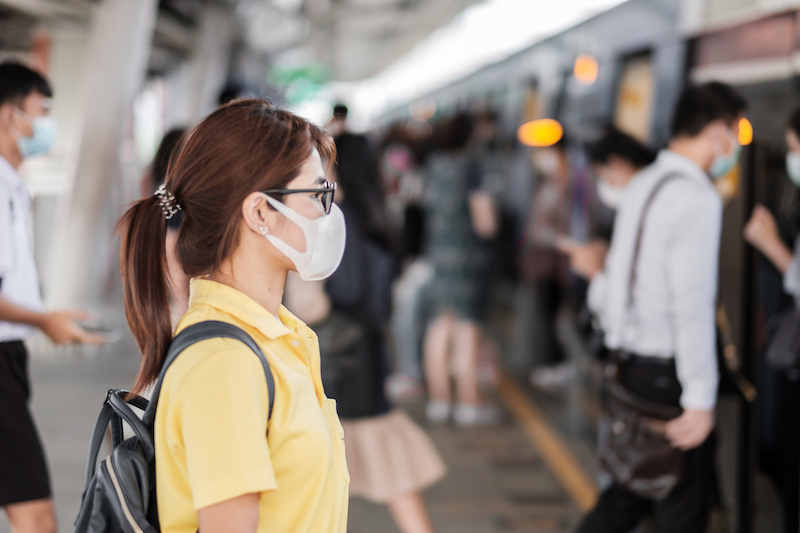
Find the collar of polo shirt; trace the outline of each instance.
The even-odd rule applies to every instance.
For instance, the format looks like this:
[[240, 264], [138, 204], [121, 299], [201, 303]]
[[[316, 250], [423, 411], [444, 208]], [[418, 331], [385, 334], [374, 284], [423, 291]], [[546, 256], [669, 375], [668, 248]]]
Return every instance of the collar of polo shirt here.
[[190, 280], [191, 288], [189, 306], [196, 304], [207, 304], [232, 315], [256, 328], [269, 338], [274, 339], [287, 335], [298, 334], [311, 338], [314, 334], [312, 330], [285, 308], [282, 305], [277, 318], [248, 296], [232, 287], [219, 283], [211, 281], [206, 277], [200, 277]]

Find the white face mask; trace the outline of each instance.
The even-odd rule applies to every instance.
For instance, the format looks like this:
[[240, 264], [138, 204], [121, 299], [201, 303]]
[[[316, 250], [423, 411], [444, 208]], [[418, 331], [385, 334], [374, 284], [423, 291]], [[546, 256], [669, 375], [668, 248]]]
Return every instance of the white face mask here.
[[308, 219], [272, 197], [266, 196], [268, 202], [279, 212], [285, 216], [302, 230], [306, 244], [304, 252], [300, 252], [278, 237], [267, 233], [266, 238], [287, 257], [292, 261], [300, 278], [305, 281], [317, 281], [326, 279], [336, 271], [343, 257], [346, 240], [346, 228], [344, 216], [340, 208], [336, 204], [332, 204], [330, 213], [314, 219]]
[[558, 169], [559, 163], [558, 156], [555, 152], [548, 150], [536, 154], [535, 163], [537, 170], [546, 176], [554, 174]]
[[612, 209], [617, 209], [623, 199], [626, 189], [625, 187], [619, 187], [611, 185], [602, 179], [599, 179], [597, 183], [597, 192], [599, 200], [608, 207]]

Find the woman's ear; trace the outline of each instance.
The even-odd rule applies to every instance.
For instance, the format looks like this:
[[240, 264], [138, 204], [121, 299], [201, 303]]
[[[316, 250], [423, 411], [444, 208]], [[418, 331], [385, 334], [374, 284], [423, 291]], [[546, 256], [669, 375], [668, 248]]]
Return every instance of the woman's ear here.
[[243, 218], [249, 229], [255, 232], [266, 236], [269, 232], [269, 227], [267, 203], [264, 194], [259, 192], [253, 192], [246, 197], [242, 205], [242, 212]]

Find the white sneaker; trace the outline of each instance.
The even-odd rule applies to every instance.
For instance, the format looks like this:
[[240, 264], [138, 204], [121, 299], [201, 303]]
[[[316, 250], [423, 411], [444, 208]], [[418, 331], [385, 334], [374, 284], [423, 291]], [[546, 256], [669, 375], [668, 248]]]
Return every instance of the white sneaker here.
[[533, 385], [542, 388], [551, 388], [565, 385], [575, 377], [577, 373], [576, 367], [573, 363], [568, 361], [563, 363], [539, 368], [532, 371], [530, 375], [530, 380]]
[[501, 417], [501, 411], [496, 407], [492, 405], [473, 406], [471, 405], [457, 405], [454, 410], [453, 418], [456, 425], [462, 427], [467, 427], [493, 425], [499, 422]]
[[390, 376], [386, 382], [386, 392], [393, 403], [408, 403], [423, 399], [425, 395], [425, 390], [420, 380], [412, 377], [397, 373]]
[[449, 420], [452, 406], [451, 403], [442, 401], [430, 401], [426, 407], [426, 417], [429, 423], [438, 425], [446, 423]]

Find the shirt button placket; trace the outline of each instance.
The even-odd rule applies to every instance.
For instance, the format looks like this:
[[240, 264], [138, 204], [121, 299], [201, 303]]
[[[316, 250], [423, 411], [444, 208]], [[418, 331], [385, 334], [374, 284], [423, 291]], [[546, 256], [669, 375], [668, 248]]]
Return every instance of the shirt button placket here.
[[289, 345], [293, 348], [295, 352], [300, 358], [305, 365], [310, 367], [310, 363], [308, 359], [308, 354], [303, 342], [296, 334], [291, 334], [289, 341]]

